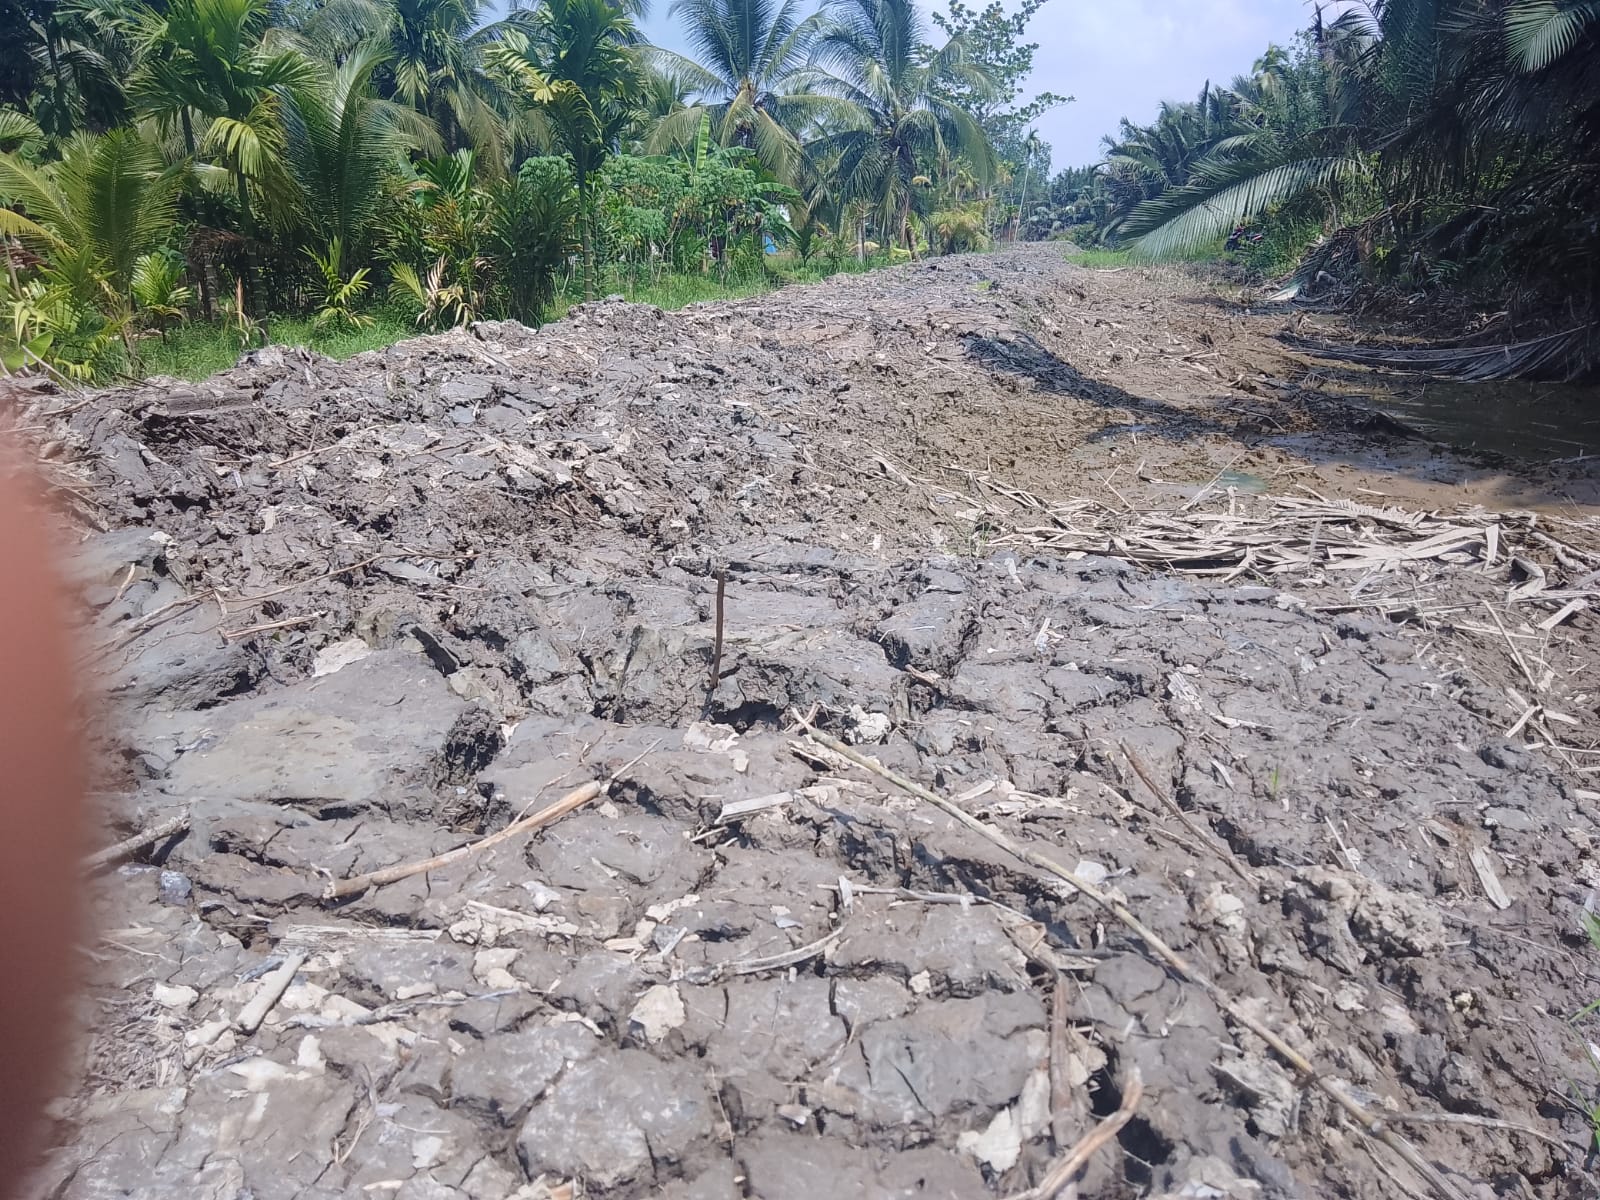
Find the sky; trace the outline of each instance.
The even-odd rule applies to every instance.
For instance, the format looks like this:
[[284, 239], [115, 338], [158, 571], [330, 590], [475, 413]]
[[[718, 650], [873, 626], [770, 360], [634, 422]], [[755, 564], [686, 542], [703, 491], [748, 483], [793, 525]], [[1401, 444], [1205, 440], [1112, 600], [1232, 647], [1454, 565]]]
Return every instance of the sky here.
[[[1310, 25], [1313, 10], [1309, 0], [1047, 0], [1030, 25], [1029, 40], [1040, 43], [1028, 94], [1047, 91], [1076, 97], [1075, 101], [1042, 116], [1036, 126], [1041, 138], [1052, 145], [1053, 170], [1099, 161], [1101, 135], [1114, 132], [1122, 115], [1143, 123], [1153, 119], [1161, 99], [1193, 99], [1208, 79], [1224, 82], [1247, 71], [1271, 42], [1287, 44], [1297, 30]], [[682, 51], [684, 47], [676, 22], [666, 16], [670, 0], [655, 0], [642, 27], [654, 43]]]
[[1029, 91], [1076, 96], [1075, 101], [1042, 116], [1036, 127], [1042, 139], [1052, 144], [1054, 169], [1098, 161], [1101, 135], [1114, 132], [1123, 115], [1144, 124], [1153, 118], [1161, 100], [1193, 100], [1207, 80], [1224, 83], [1245, 73], [1271, 42], [1287, 46], [1296, 32], [1312, 24], [1313, 6], [1303, 0], [1047, 0], [1030, 25], [1030, 40], [1040, 43]]

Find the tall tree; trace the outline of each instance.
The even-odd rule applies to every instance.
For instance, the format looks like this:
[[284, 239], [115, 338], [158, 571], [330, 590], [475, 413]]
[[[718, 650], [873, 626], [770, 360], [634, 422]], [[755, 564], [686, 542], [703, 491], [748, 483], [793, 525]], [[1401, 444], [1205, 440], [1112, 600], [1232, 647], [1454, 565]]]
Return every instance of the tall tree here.
[[384, 61], [388, 49], [380, 43], [364, 43], [340, 66], [319, 62], [315, 79], [285, 90], [283, 112], [286, 140], [286, 163], [301, 192], [303, 221], [321, 248], [338, 241], [345, 255], [362, 256], [369, 246], [373, 224], [383, 200], [386, 177], [411, 149], [436, 154], [443, 148], [432, 123], [404, 105], [377, 99], [371, 92], [371, 75]]
[[138, 34], [143, 60], [129, 87], [136, 106], [165, 128], [178, 127], [188, 152], [221, 168], [231, 181], [246, 233], [256, 234], [257, 190], [268, 205], [282, 212], [291, 198], [284, 162], [285, 147], [281, 115], [282, 89], [315, 86], [314, 65], [297, 49], [284, 43], [270, 28], [269, 0], [167, 0], [162, 9], [147, 7], [140, 11]]
[[[806, 86], [809, 56], [823, 22], [820, 14], [802, 17], [801, 0], [674, 0], [668, 15], [680, 17], [694, 59], [652, 47], [651, 59], [674, 72], [704, 98], [719, 143], [753, 148], [760, 162], [779, 179], [793, 180], [799, 163], [801, 131], [808, 122], [830, 105], [830, 98], [810, 92]], [[658, 124], [652, 142], [657, 146], [690, 144], [700, 123], [698, 111], [682, 113]]]
[[30, 113], [47, 135], [60, 140], [79, 130], [105, 131], [127, 118], [127, 105], [123, 84], [133, 65], [134, 46], [127, 34], [128, 12], [121, 0], [0, 0], [0, 93], [0, 102]]
[[548, 141], [571, 161], [579, 202], [585, 298], [592, 299], [595, 292], [592, 185], [594, 176], [638, 112], [643, 77], [637, 49], [640, 40], [634, 21], [625, 9], [607, 0], [544, 0], [534, 11], [513, 14], [497, 41], [485, 51], [489, 63], [519, 89], [536, 124], [542, 126]]
[[992, 146], [973, 114], [950, 97], [956, 86], [978, 95], [990, 84], [985, 73], [966, 61], [964, 41], [956, 36], [939, 49], [930, 45], [915, 0], [842, 0], [830, 10], [817, 42], [815, 88], [846, 103], [854, 125], [819, 137], [814, 150], [822, 155], [837, 155], [838, 196], [842, 204], [867, 203], [878, 221], [911, 252], [915, 251], [911, 219], [925, 168], [945, 157], [965, 159], [980, 178], [987, 179], [996, 165]]
[[1009, 14], [999, 0], [992, 0], [981, 8], [972, 7], [962, 0], [951, 0], [947, 12], [933, 11], [931, 20], [947, 37], [961, 39], [967, 61], [981, 70], [984, 79], [977, 87], [951, 80], [950, 95], [971, 113], [1003, 156], [1012, 160], [1028, 127], [1047, 110], [1071, 102], [1072, 98], [1043, 91], [1019, 106], [1040, 44], [1026, 40], [1028, 26], [1047, 0], [1023, 0], [1015, 12]]

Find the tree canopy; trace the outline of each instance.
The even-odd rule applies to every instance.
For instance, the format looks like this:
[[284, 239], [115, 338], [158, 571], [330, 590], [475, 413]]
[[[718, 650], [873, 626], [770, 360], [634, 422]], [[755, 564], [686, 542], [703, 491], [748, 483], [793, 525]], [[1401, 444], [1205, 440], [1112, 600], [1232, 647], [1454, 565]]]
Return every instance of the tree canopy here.
[[1025, 0], [1018, 13], [957, 8], [930, 27], [910, 0], [676, 0], [671, 9], [691, 54], [646, 45], [635, 0], [537, 0], [492, 19], [482, 0], [0, 0], [0, 36], [10, 48], [0, 69], [0, 216], [8, 264], [7, 361], [90, 376], [137, 369], [140, 344], [188, 318], [223, 321], [247, 344], [274, 314], [302, 312], [341, 326], [360, 325], [362, 307], [381, 302], [412, 309], [423, 327], [493, 315], [537, 321], [565, 278], [592, 297], [607, 278], [768, 270], [775, 249], [800, 262], [833, 264], [982, 244], [1013, 227], [1015, 185], [1041, 193], [1049, 150], [1021, 128], [1048, 98], [1022, 93], [1035, 48], [1023, 34], [1044, 0]]

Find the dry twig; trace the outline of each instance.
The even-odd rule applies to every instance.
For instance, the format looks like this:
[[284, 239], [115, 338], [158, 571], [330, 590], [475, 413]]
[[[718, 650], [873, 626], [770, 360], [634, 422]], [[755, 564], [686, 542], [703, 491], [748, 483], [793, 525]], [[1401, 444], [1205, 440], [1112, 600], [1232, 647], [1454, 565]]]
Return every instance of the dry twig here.
[[119, 862], [145, 848], [189, 828], [190, 814], [184, 811], [165, 821], [140, 831], [121, 841], [85, 857], [81, 864], [84, 871], [91, 872]]
[[724, 636], [725, 592], [727, 569], [725, 564], [719, 567], [715, 600], [715, 627], [714, 644], [708, 688], [708, 698], [714, 694], [720, 679]]
[[1143, 1093], [1142, 1083], [1135, 1068], [1125, 1082], [1119, 1107], [1102, 1120], [1050, 1169], [1038, 1185], [1008, 1198], [1008, 1200], [1052, 1200], [1065, 1188], [1095, 1153], [1113, 1139], [1134, 1115]]
[[791, 714], [819, 744], [942, 810], [961, 824], [1026, 863], [1073, 886], [1129, 930], [1169, 968], [1204, 992], [1231, 1020], [1262, 1039], [1299, 1077], [1300, 1084], [1317, 1088], [1344, 1110], [1368, 1135], [1384, 1143], [1424, 1179], [1442, 1200], [1465, 1200], [1460, 1192], [1404, 1138], [1389, 1128], [1338, 1081], [1320, 1072], [1312, 1061], [1190, 963], [1122, 904], [1095, 884], [974, 817], [949, 800], [881, 764], [811, 725], [797, 714]]
[[491, 847], [553, 822], [603, 794], [607, 786], [591, 780], [540, 811], [513, 823], [496, 833], [469, 844], [427, 859], [381, 869], [340, 880], [331, 880], [324, 891], [323, 900], [333, 901], [462, 861]]
[[1245, 883], [1253, 885], [1255, 881], [1229, 848], [1214, 835], [1205, 830], [1171, 797], [1155, 784], [1151, 774], [1126, 742], [1119, 744], [1120, 748], [1135, 772], [1146, 788], [1158, 801], [1178, 818], [1200, 842], [1215, 854]]

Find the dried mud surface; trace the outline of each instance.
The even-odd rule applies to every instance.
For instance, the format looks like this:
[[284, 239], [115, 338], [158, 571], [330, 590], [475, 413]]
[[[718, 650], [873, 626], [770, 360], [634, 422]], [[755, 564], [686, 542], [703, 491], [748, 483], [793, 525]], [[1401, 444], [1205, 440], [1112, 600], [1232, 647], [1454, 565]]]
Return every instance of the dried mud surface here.
[[[794, 709], [1060, 863], [1105, 880], [1150, 927], [1409, 1138], [1464, 1196], [1589, 1197], [1595, 1068], [1568, 1018], [1600, 992], [1579, 915], [1597, 882], [1595, 616], [1506, 604], [1527, 573], [1581, 587], [1584, 463], [1525, 473], [1405, 437], [1336, 395], [1274, 339], [1284, 317], [1244, 314], [1186, 275], [1084, 271], [1033, 248], [940, 261], [673, 314], [608, 301], [537, 333], [507, 325], [420, 339], [344, 362], [264, 350], [213, 380], [32, 400], [65, 507], [88, 531], [70, 559], [103, 697], [105, 840], [187, 811], [189, 832], [100, 877], [78, 1073], [36, 1190], [47, 1197], [673, 1197], [995, 1197], [1023, 1192], [1142, 1079], [1138, 1113], [1077, 1182], [1081, 1197], [1381, 1197], [1428, 1192], [1422, 1180], [1085, 900], [879, 778], [802, 744], [786, 717]], [[1567, 514], [1570, 536], [1540, 560], [1398, 562], [1383, 589], [1497, 604], [1476, 621], [1359, 603], [1332, 572], [1189, 574], [1137, 567], [1117, 555], [1033, 551], [1034, 498], [1094, 497], [1119, 512], [1215, 515], [1251, 500], [1212, 485], [1225, 470], [1251, 471], [1271, 490], [1434, 506], [1538, 507]], [[331, 904], [328, 881], [449, 851], [594, 778], [611, 793], [527, 839]], [[294, 978], [255, 1032], [236, 1020], [285, 961]], [[720, 678], [710, 681], [720, 568], [726, 572]]]

